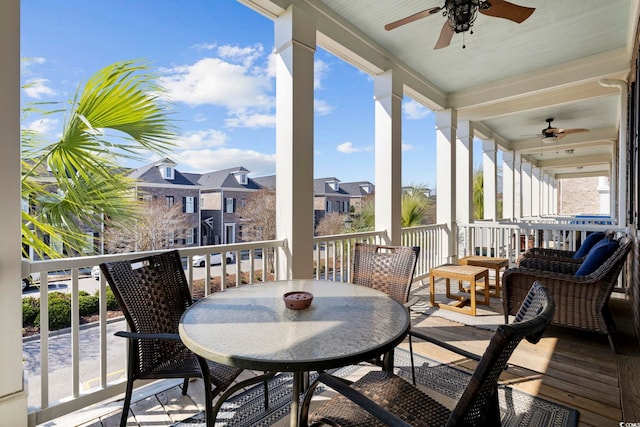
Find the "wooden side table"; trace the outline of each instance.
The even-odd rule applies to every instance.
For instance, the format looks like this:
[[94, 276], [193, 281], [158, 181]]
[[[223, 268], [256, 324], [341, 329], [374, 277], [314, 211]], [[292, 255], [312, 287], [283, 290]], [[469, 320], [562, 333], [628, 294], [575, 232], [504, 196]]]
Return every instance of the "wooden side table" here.
[[[476, 303], [489, 305], [490, 301], [489, 292], [489, 275], [488, 268], [468, 265], [458, 265], [448, 264], [430, 269], [430, 301], [432, 306], [459, 312], [476, 316]], [[446, 279], [446, 297], [454, 300], [452, 304], [437, 303], [435, 300], [435, 279], [438, 277]], [[457, 280], [462, 288], [462, 281], [470, 282], [469, 297], [454, 295], [450, 293], [450, 279]], [[484, 280], [482, 293], [484, 297], [482, 301], [477, 301], [476, 281]], [[469, 310], [463, 307], [469, 304]]]
[[509, 260], [505, 258], [501, 258], [484, 256], [468, 256], [459, 260], [459, 265], [466, 265], [482, 267], [495, 270], [496, 278], [493, 293], [490, 292], [490, 296], [501, 298], [500, 274], [500, 270], [509, 266]]

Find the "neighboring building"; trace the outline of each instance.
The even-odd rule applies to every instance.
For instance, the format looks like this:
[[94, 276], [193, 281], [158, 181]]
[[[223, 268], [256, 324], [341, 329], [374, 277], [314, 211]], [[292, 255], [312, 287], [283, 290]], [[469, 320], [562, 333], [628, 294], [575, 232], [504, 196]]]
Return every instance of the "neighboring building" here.
[[[140, 199], [153, 199], [164, 198], [168, 205], [182, 202], [183, 212], [188, 214], [193, 227], [190, 238], [175, 244], [182, 246], [237, 243], [242, 241], [242, 224], [237, 214], [238, 208], [243, 207], [250, 193], [264, 189], [275, 190], [275, 175], [252, 178], [248, 176], [250, 171], [242, 166], [202, 174], [181, 172], [176, 169], [177, 164], [168, 159], [162, 159], [132, 171], [129, 176], [137, 181], [136, 188], [136, 196]], [[374, 185], [367, 181], [343, 183], [334, 177], [315, 179], [314, 184], [314, 216], [316, 225], [328, 213], [334, 212], [346, 215], [350, 212], [358, 210], [362, 200], [366, 197], [374, 194]]]
[[185, 232], [185, 238], [175, 242], [174, 246], [197, 246], [201, 244], [199, 239], [200, 219], [200, 186], [193, 179], [195, 174], [184, 174], [176, 170], [176, 163], [168, 159], [163, 159], [134, 170], [128, 176], [136, 180], [135, 193], [138, 200], [153, 200], [164, 199], [168, 207], [178, 204], [182, 204], [182, 212], [187, 215], [190, 229]]
[[201, 240], [203, 245], [218, 244], [227, 244], [241, 241], [242, 231], [237, 210], [245, 205], [248, 195], [252, 192], [262, 189], [263, 187], [247, 176], [251, 172], [243, 167], [237, 167], [218, 171], [201, 174], [197, 182], [201, 188], [201, 215], [202, 221]]

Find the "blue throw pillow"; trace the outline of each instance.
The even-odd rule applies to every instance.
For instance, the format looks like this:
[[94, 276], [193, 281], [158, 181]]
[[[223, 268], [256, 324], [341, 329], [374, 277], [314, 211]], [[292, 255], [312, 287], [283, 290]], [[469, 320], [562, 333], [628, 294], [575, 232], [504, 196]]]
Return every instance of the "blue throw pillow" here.
[[619, 241], [607, 238], [600, 241], [590, 250], [587, 256], [578, 269], [575, 274], [575, 276], [586, 276], [592, 273], [596, 270], [615, 252], [618, 247], [618, 242]]
[[585, 257], [593, 247], [597, 243], [601, 241], [605, 236], [605, 232], [596, 232], [590, 234], [586, 237], [584, 241], [573, 256], [574, 259]]

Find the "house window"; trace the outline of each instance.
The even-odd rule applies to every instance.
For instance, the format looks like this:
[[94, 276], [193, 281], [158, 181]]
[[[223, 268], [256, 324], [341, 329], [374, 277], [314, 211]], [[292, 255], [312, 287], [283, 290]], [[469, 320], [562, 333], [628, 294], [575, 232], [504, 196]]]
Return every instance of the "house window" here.
[[245, 173], [237, 173], [236, 172], [235, 177], [239, 184], [246, 185], [248, 181], [247, 174]]
[[331, 213], [333, 211], [332, 209], [332, 205], [331, 201], [327, 201], [326, 204], [326, 211], [327, 213]]
[[233, 198], [225, 198], [225, 213], [233, 213], [234, 211], [235, 199]]
[[188, 213], [194, 213], [195, 211], [195, 198], [193, 197], [186, 197], [184, 198], [184, 202], [185, 212]]
[[189, 229], [185, 231], [185, 236], [186, 236], [185, 240], [185, 244], [187, 245], [191, 245], [194, 244], [194, 237], [197, 230], [196, 228], [192, 228], [194, 229]]
[[173, 180], [174, 178], [174, 168], [169, 166], [165, 166], [160, 168], [163, 179]]
[[174, 196], [166, 196], [165, 201], [166, 199], [166, 204], [168, 209], [171, 209], [174, 205]]

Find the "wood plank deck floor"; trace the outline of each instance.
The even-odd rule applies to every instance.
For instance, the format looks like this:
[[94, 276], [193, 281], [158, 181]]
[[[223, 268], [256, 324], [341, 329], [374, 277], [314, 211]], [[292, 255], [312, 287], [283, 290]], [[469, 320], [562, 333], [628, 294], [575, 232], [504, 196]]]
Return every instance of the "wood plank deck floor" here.
[[[612, 306], [618, 330], [615, 340], [620, 354], [613, 354], [605, 337], [550, 326], [539, 344], [533, 345], [523, 340], [510, 360], [510, 367], [503, 375], [501, 379], [513, 387], [528, 393], [578, 409], [580, 413], [579, 426], [617, 426], [620, 422], [640, 423], [640, 355], [637, 341], [632, 334], [630, 310], [625, 299], [613, 299]], [[202, 385], [196, 380], [189, 386], [189, 395], [182, 396], [180, 382], [173, 380], [157, 383], [135, 396], [131, 410], [136, 418], [131, 417], [128, 425], [165, 426], [186, 418], [203, 410]], [[440, 340], [445, 340], [479, 354], [484, 350], [493, 332], [463, 325], [433, 316], [415, 316], [414, 327], [422, 329]], [[80, 426], [103, 427], [119, 425], [121, 401], [114, 401], [49, 422], [46, 426]], [[414, 341], [414, 351], [433, 359], [473, 369], [475, 363], [428, 343]]]

